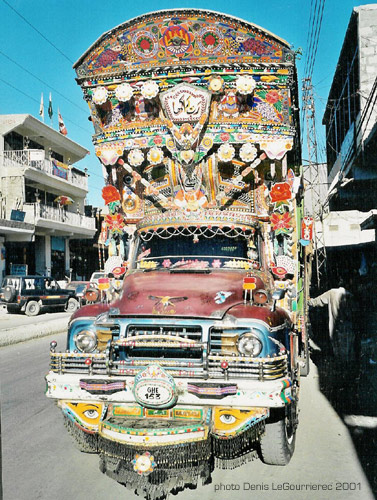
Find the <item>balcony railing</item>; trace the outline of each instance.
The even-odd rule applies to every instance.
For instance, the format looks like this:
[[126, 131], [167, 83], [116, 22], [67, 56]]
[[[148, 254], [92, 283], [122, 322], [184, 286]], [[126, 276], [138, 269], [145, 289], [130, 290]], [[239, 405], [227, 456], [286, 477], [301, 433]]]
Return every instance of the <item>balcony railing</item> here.
[[49, 160], [44, 157], [46, 151], [42, 150], [15, 150], [13, 151], [4, 151], [4, 166], [17, 168], [24, 167], [32, 168], [43, 172], [47, 174], [58, 178], [69, 183], [86, 190], [88, 189], [87, 175], [81, 175], [71, 170], [70, 168], [64, 169], [59, 168], [53, 160]]
[[63, 223], [75, 227], [79, 230], [81, 228], [95, 230], [95, 219], [90, 217], [85, 216], [78, 213], [70, 212], [67, 211], [63, 208], [58, 208], [39, 203], [25, 203], [22, 210], [26, 212], [25, 222], [28, 222], [37, 225], [40, 219]]

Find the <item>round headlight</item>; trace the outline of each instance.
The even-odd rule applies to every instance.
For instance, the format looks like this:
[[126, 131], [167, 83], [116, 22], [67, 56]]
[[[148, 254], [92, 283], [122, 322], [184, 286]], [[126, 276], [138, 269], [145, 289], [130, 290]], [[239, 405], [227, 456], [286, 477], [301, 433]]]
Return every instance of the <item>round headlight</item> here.
[[79, 351], [86, 353], [90, 353], [96, 348], [97, 344], [97, 338], [96, 334], [92, 331], [88, 330], [84, 330], [77, 333], [74, 337], [74, 341]]
[[258, 356], [262, 349], [262, 344], [258, 338], [251, 333], [246, 333], [242, 335], [238, 338], [237, 346], [238, 350], [241, 354], [249, 356]]
[[254, 290], [253, 295], [254, 302], [261, 305], [266, 304], [268, 301], [268, 295], [267, 291], [262, 289], [257, 289], [259, 290]]

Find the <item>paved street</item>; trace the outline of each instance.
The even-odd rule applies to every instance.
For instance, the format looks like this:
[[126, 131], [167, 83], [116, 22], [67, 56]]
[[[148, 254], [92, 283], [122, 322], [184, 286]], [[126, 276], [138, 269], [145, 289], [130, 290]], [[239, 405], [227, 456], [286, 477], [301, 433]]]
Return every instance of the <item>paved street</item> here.
[[15, 343], [28, 341], [28, 340], [53, 334], [56, 332], [61, 332], [65, 331], [71, 314], [63, 311], [43, 313], [35, 317], [29, 317], [23, 314], [8, 314], [4, 308], [0, 308], [0, 347], [10, 345]]
[[[48, 371], [49, 343], [52, 338], [57, 339], [59, 348], [64, 348], [64, 334], [0, 348], [0, 362], [2, 418], [3, 474], [4, 499], [31, 500], [62, 500], [67, 498], [104, 500], [125, 498], [130, 499], [140, 498], [101, 473], [98, 468], [98, 456], [83, 454], [76, 450], [64, 427], [60, 412], [53, 402], [44, 397], [44, 374]], [[369, 462], [362, 454], [376, 429], [363, 429], [352, 425], [348, 428], [343, 422], [339, 410], [332, 405], [333, 400], [326, 390], [326, 376], [319, 362], [319, 370], [313, 364], [310, 376], [303, 380], [300, 404], [301, 408], [295, 455], [288, 467], [271, 467], [255, 461], [234, 470], [214, 470], [211, 484], [193, 491], [186, 489], [176, 497], [183, 500], [193, 500], [200, 497], [213, 500], [242, 499], [253, 496], [263, 500], [331, 500], [335, 499], [370, 500], [374, 498], [367, 477], [372, 481], [374, 472], [373, 457], [375, 449], [369, 449]]]

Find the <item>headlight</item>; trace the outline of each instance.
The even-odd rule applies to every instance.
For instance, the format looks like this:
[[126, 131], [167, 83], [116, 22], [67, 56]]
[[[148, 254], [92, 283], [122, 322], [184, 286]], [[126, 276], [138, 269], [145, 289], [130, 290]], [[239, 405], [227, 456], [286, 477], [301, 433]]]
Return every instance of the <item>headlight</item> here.
[[249, 356], [254, 356], [254, 357], [259, 355], [262, 349], [262, 343], [254, 334], [250, 333], [245, 333], [239, 337], [237, 344], [237, 348], [240, 353], [241, 354]]
[[266, 304], [268, 301], [268, 295], [267, 291], [262, 289], [257, 289], [259, 290], [254, 290], [253, 295], [254, 302], [257, 304], [262, 305]]
[[90, 353], [96, 348], [97, 344], [97, 336], [93, 331], [89, 330], [83, 330], [74, 335], [74, 341], [76, 346], [79, 351], [86, 353]]

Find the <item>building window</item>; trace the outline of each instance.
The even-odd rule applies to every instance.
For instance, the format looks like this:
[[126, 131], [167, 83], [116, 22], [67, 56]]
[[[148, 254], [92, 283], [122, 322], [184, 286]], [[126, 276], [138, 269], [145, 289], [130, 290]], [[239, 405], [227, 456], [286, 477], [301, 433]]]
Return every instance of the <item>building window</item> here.
[[64, 158], [63, 155], [60, 154], [55, 152], [56, 151], [52, 151], [51, 154], [51, 158], [53, 158], [57, 160], [57, 161], [64, 162]]
[[16, 132], [12, 131], [4, 136], [4, 150], [7, 151], [18, 151], [23, 150], [23, 136], [19, 134]]

